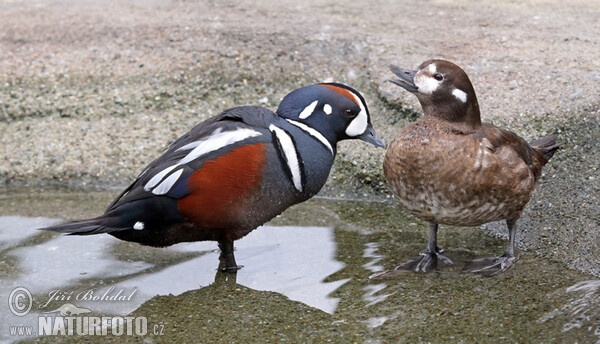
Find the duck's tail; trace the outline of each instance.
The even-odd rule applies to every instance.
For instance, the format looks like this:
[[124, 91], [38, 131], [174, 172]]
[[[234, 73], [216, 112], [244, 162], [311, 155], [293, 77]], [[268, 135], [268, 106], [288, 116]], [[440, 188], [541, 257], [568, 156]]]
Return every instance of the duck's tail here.
[[550, 160], [556, 151], [563, 143], [556, 143], [558, 136], [554, 134], [529, 142], [530, 146], [543, 155], [546, 161]]
[[59, 225], [44, 228], [40, 228], [40, 230], [52, 231], [61, 233], [65, 233], [71, 235], [89, 235], [105, 233], [109, 233], [117, 231], [122, 230], [122, 228], [118, 228], [112, 227], [110, 222], [108, 219], [101, 217], [98, 218], [76, 221]]

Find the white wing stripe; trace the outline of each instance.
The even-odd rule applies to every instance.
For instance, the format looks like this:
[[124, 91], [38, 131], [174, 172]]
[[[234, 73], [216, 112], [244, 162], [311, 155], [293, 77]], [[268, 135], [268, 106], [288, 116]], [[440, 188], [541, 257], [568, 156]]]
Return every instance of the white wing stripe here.
[[334, 154], [333, 148], [332, 147], [328, 140], [319, 132], [315, 129], [303, 123], [288, 119], [287, 120], [288, 122], [296, 126], [306, 132], [313, 137], [318, 140], [328, 148], [332, 155]]
[[220, 129], [217, 130], [207, 138], [198, 144], [191, 152], [178, 162], [179, 165], [185, 164], [198, 158], [206, 154], [232, 144], [252, 137], [260, 136], [261, 132], [246, 128], [241, 128], [236, 130], [222, 133]]
[[173, 173], [168, 177], [161, 182], [157, 187], [153, 189], [152, 193], [156, 195], [163, 195], [169, 192], [170, 190], [177, 181], [183, 172], [183, 168], [182, 168]]
[[168, 167], [158, 173], [149, 180], [144, 187], [145, 191], [149, 191], [155, 186], [170, 172], [179, 165], [176, 164]]
[[302, 184], [300, 166], [298, 158], [294, 144], [290, 136], [286, 132], [275, 125], [271, 124], [269, 127], [270, 130], [275, 133], [275, 136], [279, 142], [283, 150], [284, 156], [292, 176], [292, 181], [294, 186], [298, 191], [302, 192]]
[[168, 193], [183, 171], [183, 168], [169, 175], [177, 167], [183, 165], [211, 152], [243, 140], [262, 135], [260, 132], [246, 128], [238, 128], [237, 130], [222, 132], [220, 127], [209, 136], [206, 139], [192, 142], [177, 149], [177, 151], [182, 150], [188, 150], [192, 149], [185, 157], [175, 164], [164, 169], [155, 175], [148, 181], [144, 187], [144, 191], [149, 191], [156, 187], [152, 192], [157, 195], [162, 195]]

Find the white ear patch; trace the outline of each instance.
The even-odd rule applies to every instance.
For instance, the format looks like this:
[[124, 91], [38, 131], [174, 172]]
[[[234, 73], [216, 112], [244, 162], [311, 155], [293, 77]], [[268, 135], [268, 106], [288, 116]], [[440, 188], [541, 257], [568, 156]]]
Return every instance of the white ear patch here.
[[467, 100], [467, 94], [463, 91], [457, 88], [455, 88], [452, 92], [453, 95], [462, 102], [465, 103]]
[[330, 115], [332, 112], [332, 108], [329, 104], [325, 104], [323, 107], [323, 112], [324, 110], [325, 114]]
[[316, 100], [314, 101], [303, 109], [299, 116], [300, 119], [305, 119], [309, 117], [314, 111], [318, 103], [318, 100]]
[[138, 230], [143, 230], [145, 226], [143, 222], [139, 221], [134, 224], [133, 229]]

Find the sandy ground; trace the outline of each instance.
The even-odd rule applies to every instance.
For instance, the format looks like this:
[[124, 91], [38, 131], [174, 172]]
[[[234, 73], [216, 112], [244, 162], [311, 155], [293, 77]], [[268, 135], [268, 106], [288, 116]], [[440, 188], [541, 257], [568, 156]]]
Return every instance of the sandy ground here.
[[[346, 83], [360, 89], [367, 98], [375, 127], [388, 140], [420, 112], [415, 98], [384, 81], [391, 76], [386, 67], [390, 63], [412, 68], [429, 58], [446, 58], [464, 67], [474, 83], [484, 118], [530, 139], [556, 131], [566, 145], [553, 159], [521, 223], [520, 246], [568, 263], [572, 267], [600, 275], [600, 210], [600, 154], [596, 143], [600, 137], [600, 45], [600, 4], [596, 0], [560, 1], [346, 1], [263, 1], [176, 1], [170, 2], [148, 1], [89, 2], [79, 1], [0, 1], [0, 177], [8, 184], [39, 185], [49, 183], [119, 187], [126, 184], [171, 141], [203, 119], [235, 105], [262, 104], [274, 110], [283, 95], [305, 84], [328, 80]], [[344, 142], [324, 194], [336, 196], [386, 197], [381, 170], [383, 151], [355, 142]]]

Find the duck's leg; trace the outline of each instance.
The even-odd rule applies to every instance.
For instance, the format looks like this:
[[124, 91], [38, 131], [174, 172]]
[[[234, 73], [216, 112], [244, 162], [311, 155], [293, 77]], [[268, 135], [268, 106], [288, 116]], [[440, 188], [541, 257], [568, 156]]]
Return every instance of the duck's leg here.
[[506, 220], [509, 233], [509, 244], [503, 255], [499, 257], [495, 257], [481, 258], [468, 261], [461, 273], [477, 273], [487, 277], [494, 276], [508, 270], [516, 259], [514, 253], [514, 247], [516, 232], [516, 220]]
[[225, 261], [225, 266], [221, 271], [228, 272], [236, 272], [243, 267], [236, 264], [234, 253], [234, 248], [233, 241], [225, 239], [218, 242], [218, 245], [221, 251], [220, 259]]
[[429, 236], [429, 240], [426, 251], [416, 258], [405, 262], [395, 267], [394, 270], [401, 270], [410, 271], [418, 273], [428, 273], [437, 269], [439, 262], [442, 266], [453, 265], [453, 262], [445, 256], [441, 254], [442, 250], [437, 246], [437, 238], [438, 224], [434, 223], [430, 223]]
[[378, 278], [391, 276], [395, 275], [399, 272], [429, 273], [437, 269], [438, 265], [443, 266], [453, 265], [453, 262], [447, 257], [441, 254], [442, 250], [437, 246], [437, 236], [438, 224], [434, 223], [430, 223], [429, 240], [426, 251], [416, 258], [405, 262], [395, 267], [393, 270], [381, 272], [371, 276], [373, 278]]

